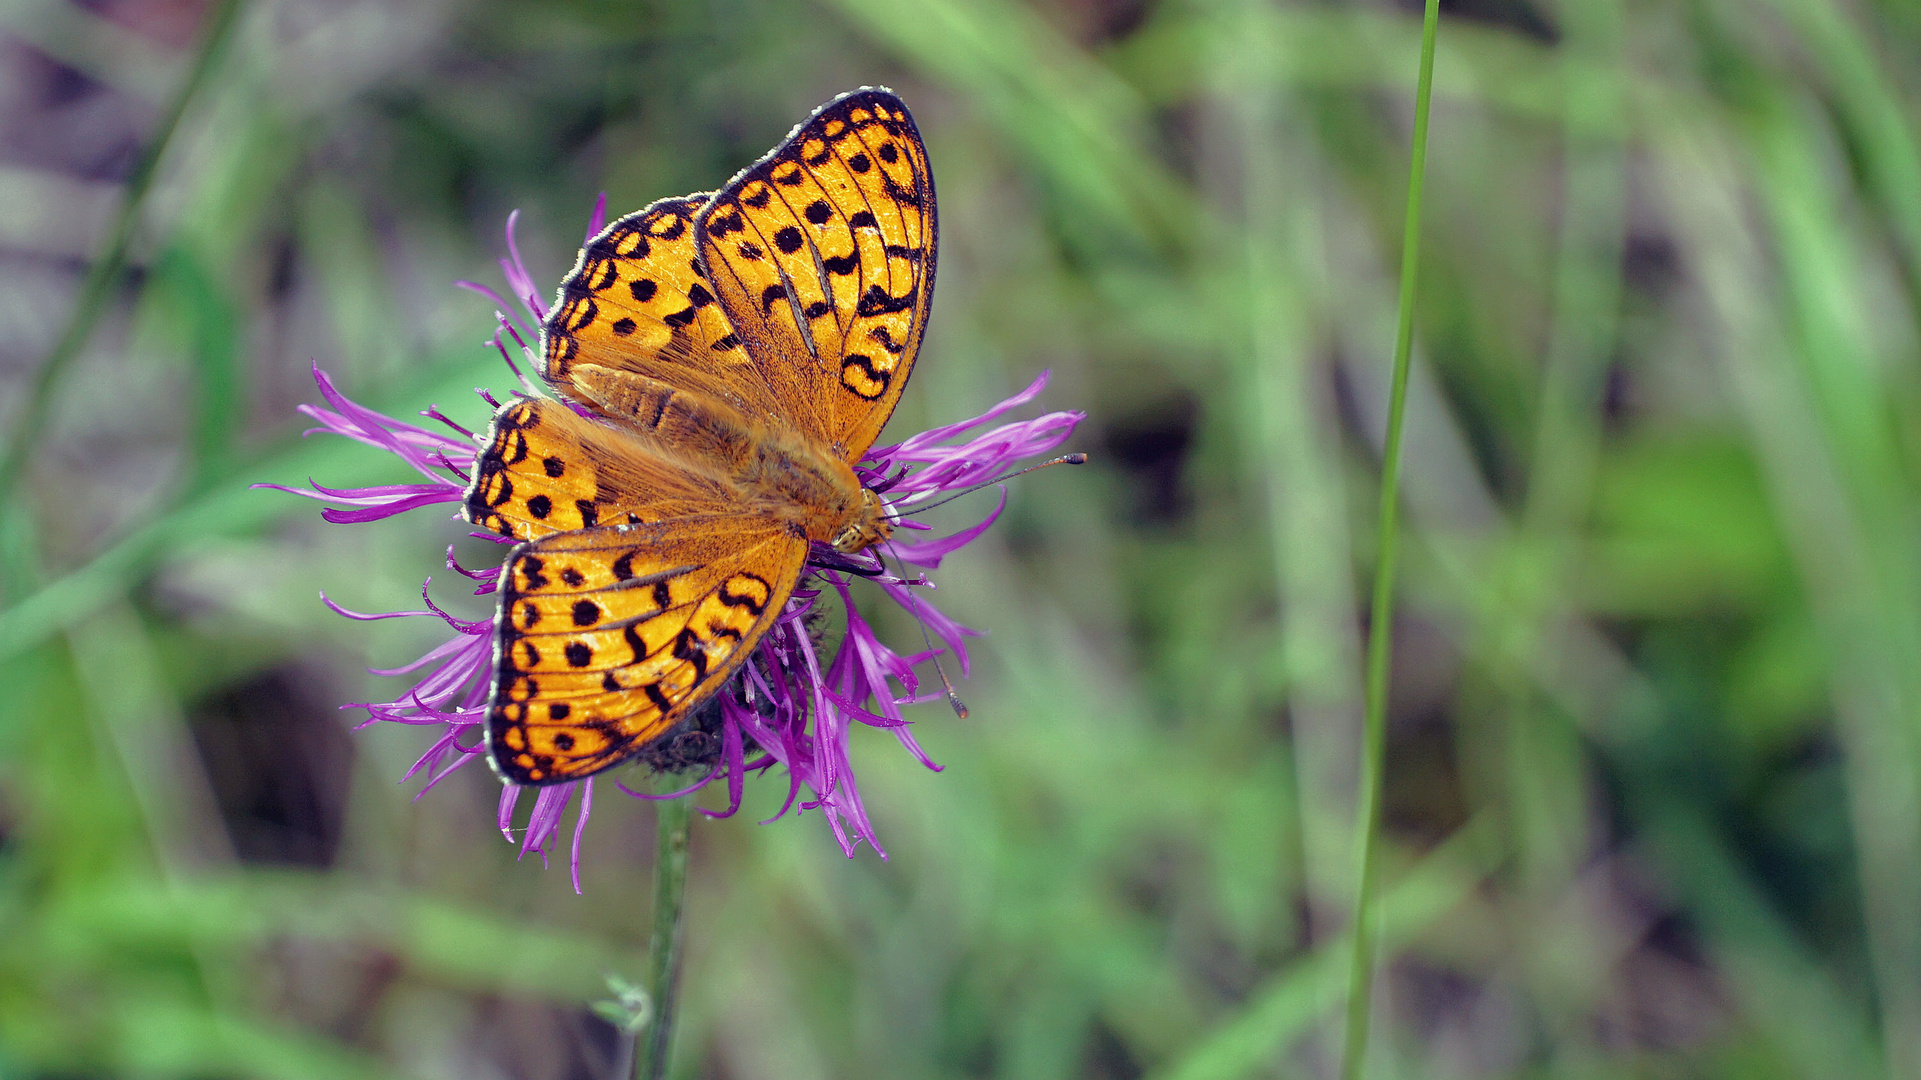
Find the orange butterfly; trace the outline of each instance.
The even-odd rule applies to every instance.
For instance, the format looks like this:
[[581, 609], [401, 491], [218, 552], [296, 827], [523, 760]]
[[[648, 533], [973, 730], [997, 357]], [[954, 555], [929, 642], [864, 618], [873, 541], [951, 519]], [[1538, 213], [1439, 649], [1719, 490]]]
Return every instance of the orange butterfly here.
[[852, 554], [888, 538], [887, 510], [853, 472], [893, 411], [912, 369], [930, 305], [937, 249], [935, 192], [923, 142], [904, 104], [889, 90], [864, 87], [825, 104], [766, 156], [712, 195], [665, 199], [612, 224], [583, 249], [543, 326], [543, 376], [566, 400], [522, 399], [498, 409], [464, 501], [468, 521], [521, 541], [502, 568], [488, 724], [490, 759], [506, 781], [529, 786], [576, 780], [618, 764], [669, 732], [727, 682], [788, 602], [815, 542]]

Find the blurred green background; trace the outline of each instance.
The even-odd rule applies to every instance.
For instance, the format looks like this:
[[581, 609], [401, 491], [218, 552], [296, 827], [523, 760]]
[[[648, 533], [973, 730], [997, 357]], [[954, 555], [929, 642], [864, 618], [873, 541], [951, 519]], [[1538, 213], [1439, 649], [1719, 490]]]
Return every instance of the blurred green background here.
[[[879, 730], [854, 733], [863, 794], [891, 859], [843, 858], [816, 813], [761, 827], [786, 785], [759, 781], [740, 819], [695, 824], [679, 1077], [724, 1080], [1327, 1077], [1336, 1056], [1353, 860], [1359, 672], [1419, 25], [1409, 4], [1259, 0], [560, 0], [255, 0], [182, 119], [90, 344], [60, 376], [25, 472], [0, 505], [0, 1077], [606, 1078], [617, 1040], [588, 1008], [610, 973], [639, 977], [650, 901], [652, 809], [604, 788], [585, 840], [582, 895], [499, 837], [494, 778], [471, 766], [418, 802], [399, 778], [427, 736], [397, 727], [351, 734], [340, 702], [390, 699], [404, 684], [362, 672], [411, 659], [445, 633], [425, 620], [354, 625], [323, 610], [318, 590], [362, 611], [416, 607], [420, 579], [464, 615], [487, 611], [440, 563], [463, 529], [432, 511], [368, 526], [326, 526], [315, 505], [246, 484], [398, 482], [394, 462], [338, 438], [298, 438], [313, 359], [359, 400], [401, 416], [437, 403], [472, 426], [486, 415], [470, 388], [512, 386], [490, 349], [491, 305], [450, 282], [492, 281], [508, 210], [544, 290], [569, 266], [597, 192], [618, 212], [721, 183], [837, 91], [885, 83], [914, 108], [938, 174], [944, 242], [931, 332], [893, 433], [969, 416], [1051, 367], [1045, 406], [1091, 413], [1073, 444], [1097, 463], [1020, 480], [1002, 524], [940, 571], [942, 605], [985, 637], [964, 720], [923, 705], [915, 734], [947, 771], [926, 773]], [[1370, 1068], [1375, 1077], [1921, 1077], [1921, 146], [1921, 9], [1897, 0], [1464, 0], [1443, 5], [1415, 353], [1386, 794], [1386, 942]], [[195, 0], [5, 0], [0, 17], [0, 423], [20, 431], [32, 384], [108, 234], [125, 180], [192, 64], [207, 8]], [[911, 646], [913, 624], [876, 612], [890, 641]]]

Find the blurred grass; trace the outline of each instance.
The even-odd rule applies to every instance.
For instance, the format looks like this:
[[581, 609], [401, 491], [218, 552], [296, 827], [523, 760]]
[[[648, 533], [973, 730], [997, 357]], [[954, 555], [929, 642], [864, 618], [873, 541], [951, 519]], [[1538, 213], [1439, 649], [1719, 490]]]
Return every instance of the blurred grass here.
[[[1359, 730], [1360, 568], [1369, 565], [1418, 20], [1409, 7], [1218, 0], [913, 0], [884, 4], [256, 0], [181, 130], [130, 250], [133, 274], [56, 390], [20, 492], [38, 528], [12, 537], [1, 627], [0, 782], [0, 1076], [606, 1076], [614, 1038], [585, 1008], [609, 971], [637, 977], [647, 923], [650, 810], [604, 797], [588, 830], [581, 897], [496, 837], [493, 780], [475, 770], [416, 802], [393, 782], [421, 748], [411, 731], [344, 733], [337, 704], [392, 693], [358, 669], [412, 659], [428, 627], [345, 625], [313, 593], [366, 609], [408, 607], [461, 530], [433, 519], [343, 530], [251, 481], [351, 485], [398, 476], [370, 451], [294, 433], [312, 359], [375, 408], [482, 416], [468, 388], [508, 382], [484, 349], [490, 306], [449, 283], [489, 277], [506, 211], [523, 208], [523, 251], [548, 285], [567, 265], [596, 191], [618, 209], [721, 183], [827, 96], [866, 82], [895, 86], [930, 137], [946, 240], [933, 330], [895, 431], [969, 415], [1051, 366], [1048, 407], [1086, 407], [1095, 469], [1022, 480], [997, 531], [942, 569], [943, 609], [987, 630], [965, 723], [929, 706], [915, 732], [947, 771], [928, 775], [876, 731], [855, 746], [865, 796], [891, 858], [843, 860], [814, 814], [760, 828], [783, 792], [757, 783], [739, 819], [695, 826], [681, 1077], [1323, 1077], [1334, 1067]], [[1406, 551], [1388, 729], [1385, 957], [1373, 1077], [1901, 1077], [1921, 1074], [1921, 583], [1916, 580], [1921, 22], [1905, 4], [1821, 0], [1468, 0], [1444, 6], [1408, 433]], [[9, 98], [0, 146], [43, 194], [123, 180], [189, 61], [195, 6], [16, 0], [0, 9]], [[78, 288], [100, 227], [43, 230], [74, 200], [0, 208], [1, 414], [12, 425]], [[485, 609], [437, 580], [441, 603]]]

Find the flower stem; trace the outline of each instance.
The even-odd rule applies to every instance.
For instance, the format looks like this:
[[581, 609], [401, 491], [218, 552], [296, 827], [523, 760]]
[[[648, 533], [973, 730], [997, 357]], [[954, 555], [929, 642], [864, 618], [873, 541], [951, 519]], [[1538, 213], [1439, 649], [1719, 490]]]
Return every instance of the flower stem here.
[[157, 173], [158, 165], [185, 112], [204, 85], [235, 23], [241, 0], [223, 0], [207, 18], [206, 28], [187, 74], [150, 139], [130, 171], [105, 250], [93, 261], [65, 327], [36, 374], [0, 458], [0, 505], [13, 505], [5, 499], [23, 470], [43, 430], [56, 383], [86, 343], [124, 269], [142, 209]]
[[1398, 535], [1398, 488], [1417, 281], [1419, 226], [1428, 132], [1439, 0], [1426, 0], [1423, 26], [1403, 242], [1398, 322], [1382, 467], [1377, 554], [1366, 660], [1366, 695], [1361, 790], [1359, 868], [1352, 921], [1354, 932], [1344, 1039], [1343, 1080], [1359, 1080], [1364, 1075], [1375, 962], [1375, 894], [1377, 890], [1377, 849], [1382, 809], [1385, 744], [1385, 722]]
[[679, 798], [657, 803], [657, 841], [653, 922], [646, 987], [652, 1004], [652, 1019], [642, 1033], [635, 1057], [635, 1080], [663, 1080], [669, 1061], [681, 955], [681, 928], [687, 872], [691, 799]]

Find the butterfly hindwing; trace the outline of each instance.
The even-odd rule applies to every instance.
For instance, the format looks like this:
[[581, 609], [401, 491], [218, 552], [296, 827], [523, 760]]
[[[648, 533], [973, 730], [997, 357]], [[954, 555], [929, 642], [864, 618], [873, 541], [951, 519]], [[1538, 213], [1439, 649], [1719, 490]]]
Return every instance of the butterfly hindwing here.
[[736, 510], [726, 487], [657, 455], [639, 433], [585, 419], [557, 401], [525, 399], [504, 405], [495, 416], [465, 496], [464, 513], [469, 522], [503, 536], [529, 540], [555, 533], [600, 525], [658, 521], [679, 516], [720, 513]]
[[937, 246], [936, 200], [924, 144], [906, 107], [890, 91], [868, 88], [836, 98], [795, 129], [782, 144], [715, 194], [694, 221], [700, 257], [720, 306], [791, 422], [851, 462], [861, 458], [889, 417], [911, 373], [931, 302]]
[[613, 526], [555, 534], [517, 547], [502, 571], [496, 622], [495, 683], [488, 718], [491, 757], [503, 777], [516, 784], [537, 785], [579, 779], [625, 759], [663, 734], [712, 696], [746, 659], [791, 596], [807, 554], [807, 542], [751, 516], [732, 514], [640, 526]]
[[543, 324], [542, 375], [578, 402], [592, 404], [571, 379], [576, 365], [593, 364], [628, 371], [712, 396], [738, 407], [762, 412], [776, 405], [725, 315], [715, 302], [714, 290], [697, 265], [693, 221], [707, 195], [663, 199], [612, 223], [581, 250], [575, 267], [563, 280], [555, 304]]

